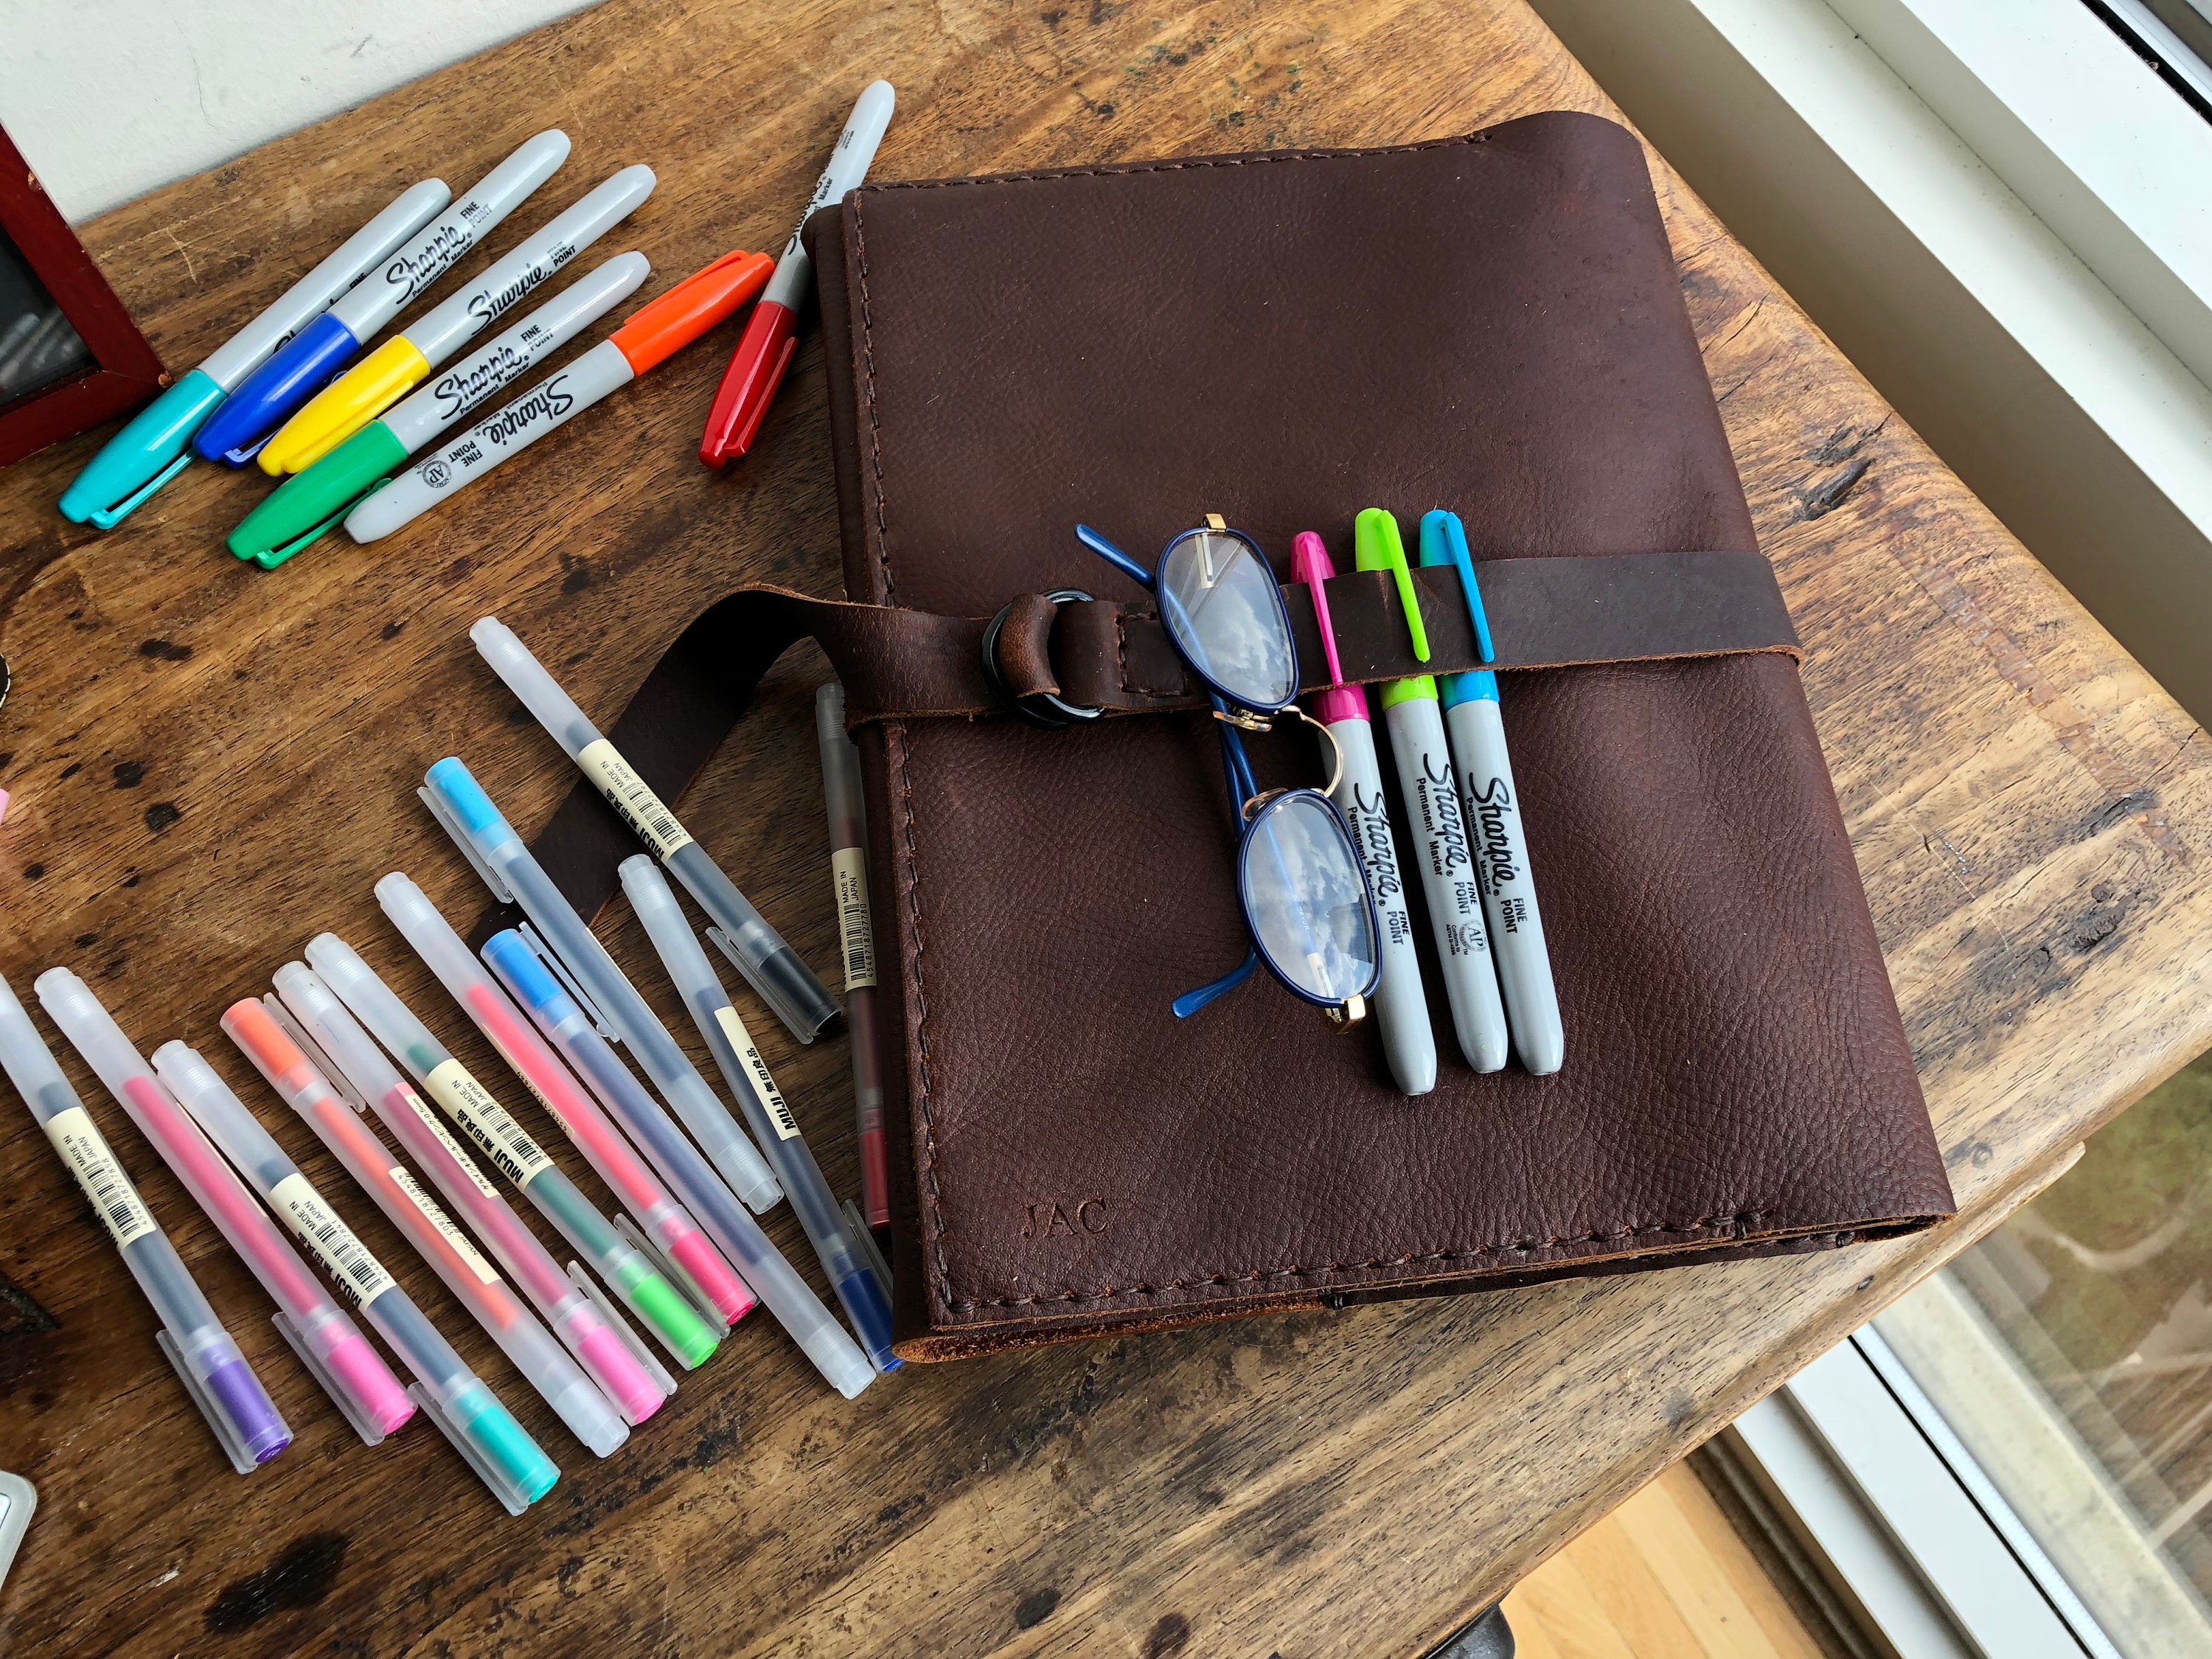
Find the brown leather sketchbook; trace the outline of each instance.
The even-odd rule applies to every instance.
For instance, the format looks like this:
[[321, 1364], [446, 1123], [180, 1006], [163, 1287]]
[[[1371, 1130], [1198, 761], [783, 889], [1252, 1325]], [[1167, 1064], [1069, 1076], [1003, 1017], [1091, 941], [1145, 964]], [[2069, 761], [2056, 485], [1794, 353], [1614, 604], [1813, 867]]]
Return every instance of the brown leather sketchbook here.
[[[1395, 149], [1225, 156], [860, 189], [809, 224], [822, 300], [848, 604], [750, 588], [708, 609], [672, 647], [612, 733], [658, 790], [678, 793], [786, 642], [812, 632], [838, 665], [865, 763], [891, 1140], [898, 1352], [927, 1360], [1115, 1330], [1839, 1245], [1923, 1227], [1953, 1201], [1802, 686], [1785, 608], [1756, 543], [1638, 141], [1603, 119], [1565, 112]], [[1234, 836], [1211, 729], [1141, 591], [1077, 543], [1080, 519], [1144, 560], [1209, 512], [1255, 537], [1285, 579], [1293, 534], [1317, 531], [1349, 571], [1352, 519], [1367, 506], [1462, 515], [1498, 641], [1502, 703], [1565, 1026], [1564, 1069], [1477, 1075], [1457, 1053], [1425, 916], [1414, 907], [1441, 1065], [1435, 1091], [1410, 1099], [1394, 1088], [1372, 1021], [1345, 1035], [1262, 975], [1184, 1021], [1170, 1001], [1236, 965], [1248, 943], [1232, 887]], [[1348, 574], [1328, 588], [1347, 675], [1369, 681], [1416, 672], [1389, 580]], [[541, 857], [588, 910], [629, 839], [582, 787], [540, 838]], [[985, 621], [1008, 607], [994, 660], [1007, 684], [1106, 708], [1076, 730], [1040, 731], [1006, 715], [978, 664]], [[1448, 571], [1422, 586], [1437, 671], [1475, 664]], [[1285, 727], [1252, 744], [1263, 786], [1322, 781], [1311, 737]], [[1305, 595], [1289, 591], [1307, 685], [1326, 678]]]
[[[1161, 711], [1048, 732], [1000, 718], [898, 718], [865, 723], [879, 960], [887, 964], [899, 1352], [921, 1360], [1128, 1328], [1844, 1243], [1926, 1226], [1954, 1205], [1793, 659], [1769, 649], [1508, 672], [1501, 695], [1568, 1037], [1562, 1072], [1476, 1075], [1456, 1052], [1432, 956], [1425, 957], [1441, 1079], [1425, 1097], [1396, 1093], [1372, 1030], [1341, 1034], [1262, 975], [1186, 1021], [1169, 1004], [1243, 956], [1227, 809], [1204, 718]], [[1079, 519], [1144, 559], [1210, 511], [1257, 538], [1285, 580], [1294, 532], [1319, 531], [1346, 570], [1360, 508], [1457, 510], [1478, 560], [1510, 562], [1758, 548], [1638, 141], [1613, 123], [1567, 112], [1386, 151], [1271, 153], [861, 189], [813, 227], [832, 398], [848, 599], [963, 618], [988, 617], [1016, 595], [1073, 586], [1146, 616], [1146, 597], [1076, 543]], [[1321, 781], [1310, 735], [1262, 739], [1275, 781]]]

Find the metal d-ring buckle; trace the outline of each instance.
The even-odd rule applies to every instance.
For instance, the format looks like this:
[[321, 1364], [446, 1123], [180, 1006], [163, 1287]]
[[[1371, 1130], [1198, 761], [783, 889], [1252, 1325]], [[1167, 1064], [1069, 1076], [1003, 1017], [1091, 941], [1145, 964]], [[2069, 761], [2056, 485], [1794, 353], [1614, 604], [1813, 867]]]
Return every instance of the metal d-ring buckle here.
[[[1098, 718], [1103, 709], [1074, 705], [1049, 692], [1039, 692], [1018, 699], [1011, 695], [1006, 684], [996, 656], [998, 644], [1012, 600], [990, 620], [981, 640], [981, 654], [983, 673], [995, 697], [1020, 720], [1040, 729], [1060, 730]], [[1043, 597], [1056, 606], [1070, 602], [1091, 602], [1093, 596], [1084, 591], [1070, 588], [1048, 592]]]

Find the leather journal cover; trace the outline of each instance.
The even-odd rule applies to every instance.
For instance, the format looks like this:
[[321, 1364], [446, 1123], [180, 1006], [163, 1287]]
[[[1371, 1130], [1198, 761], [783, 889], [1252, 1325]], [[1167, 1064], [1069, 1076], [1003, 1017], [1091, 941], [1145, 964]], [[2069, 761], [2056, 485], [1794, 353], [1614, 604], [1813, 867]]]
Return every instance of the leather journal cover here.
[[[1371, 1030], [1343, 1035], [1264, 977], [1181, 1022], [1170, 999], [1233, 966], [1247, 947], [1231, 885], [1233, 832], [1205, 718], [1170, 712], [1045, 732], [1003, 719], [892, 719], [862, 726], [888, 1033], [899, 1352], [927, 1359], [1123, 1328], [1747, 1254], [1812, 1249], [1917, 1228], [1951, 1212], [1953, 1200], [1794, 660], [1771, 651], [1507, 672], [1501, 696], [1567, 1033], [1563, 1071], [1476, 1075], [1458, 1054], [1425, 927], [1422, 941], [1441, 1071], [1432, 1094], [1399, 1095]], [[1559, 112], [1455, 139], [1382, 150], [1229, 156], [861, 189], [814, 226], [850, 600], [984, 618], [1018, 594], [1073, 586], [1148, 612], [1146, 597], [1077, 544], [1073, 524], [1091, 522], [1144, 560], [1209, 511], [1255, 536], [1285, 580], [1292, 535], [1318, 530], [1346, 569], [1358, 509], [1457, 510], [1479, 561], [1758, 548], [1638, 141], [1613, 123]], [[1310, 732], [1263, 738], [1263, 781], [1317, 782], [1324, 773]]]
[[[1613, 123], [1565, 112], [1395, 149], [1224, 156], [860, 189], [811, 222], [829, 369], [848, 605], [752, 588], [709, 608], [673, 647], [612, 733], [657, 789], [677, 793], [784, 642], [813, 631], [840, 666], [864, 760], [891, 1150], [898, 1352], [927, 1360], [1127, 1328], [1842, 1244], [1918, 1228], [1952, 1212], [1952, 1197], [1801, 684], [1786, 614], [1756, 543], [1638, 141]], [[1344, 1035], [1264, 975], [1180, 1022], [1170, 1003], [1245, 954], [1217, 745], [1140, 591], [1077, 544], [1079, 519], [1150, 563], [1169, 538], [1213, 513], [1255, 537], [1286, 580], [1292, 535], [1316, 530], [1348, 571], [1353, 516], [1365, 507], [1459, 512], [1489, 595], [1507, 728], [1565, 1027], [1564, 1069], [1477, 1075], [1458, 1054], [1422, 906], [1413, 905], [1440, 1062], [1432, 1093], [1397, 1093], [1370, 1022]], [[588, 910], [628, 838], [581, 786], [540, 840], [541, 857]], [[975, 661], [983, 622], [1011, 601], [1001, 672], [1109, 709], [1085, 727], [1043, 732], [995, 712]], [[1388, 580], [1361, 574], [1330, 586], [1348, 676], [1409, 672]], [[1251, 744], [1263, 786], [1322, 781], [1312, 734], [1286, 722]], [[1472, 665], [1449, 577], [1422, 589], [1438, 666]], [[1291, 594], [1307, 684], [1321, 677], [1310, 608]], [[1054, 608], [1034, 596], [1065, 587], [1097, 599]]]

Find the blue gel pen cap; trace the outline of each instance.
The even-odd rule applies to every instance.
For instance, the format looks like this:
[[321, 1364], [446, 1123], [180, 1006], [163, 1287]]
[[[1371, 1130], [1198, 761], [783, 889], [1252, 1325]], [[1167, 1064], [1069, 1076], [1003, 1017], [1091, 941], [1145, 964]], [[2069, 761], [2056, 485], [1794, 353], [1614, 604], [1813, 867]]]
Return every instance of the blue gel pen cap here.
[[205, 459], [243, 465], [243, 459], [232, 462], [233, 453], [247, 453], [317, 392], [359, 351], [360, 344], [344, 324], [327, 312], [313, 319], [241, 384], [193, 437], [193, 449]]
[[[1437, 508], [1425, 514], [1419, 526], [1419, 563], [1425, 567], [1450, 563], [1457, 568], [1464, 599], [1468, 607], [1481, 660], [1494, 660], [1496, 655], [1460, 517], [1455, 513]], [[1446, 708], [1475, 700], [1498, 701], [1496, 673], [1481, 670], [1440, 676], [1439, 683], [1440, 702]]]
[[493, 935], [482, 948], [485, 959], [532, 1009], [545, 1012], [556, 1019], [567, 1018], [558, 1012], [558, 1005], [568, 1000], [556, 978], [514, 929], [507, 929]]
[[449, 756], [433, 765], [425, 775], [425, 783], [443, 799], [468, 834], [497, 841], [510, 837], [513, 833], [501, 815], [459, 758]]
[[185, 374], [131, 419], [87, 465], [60, 497], [59, 510], [71, 522], [92, 522], [103, 530], [112, 527], [183, 468], [188, 460], [186, 445], [225, 398], [222, 386], [197, 368]]

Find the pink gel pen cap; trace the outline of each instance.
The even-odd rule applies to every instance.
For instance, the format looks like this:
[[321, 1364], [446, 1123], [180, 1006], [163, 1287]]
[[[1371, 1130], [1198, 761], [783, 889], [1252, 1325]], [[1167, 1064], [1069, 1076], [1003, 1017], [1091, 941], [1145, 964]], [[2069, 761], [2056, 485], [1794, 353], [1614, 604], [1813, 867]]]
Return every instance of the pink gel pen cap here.
[[1343, 685], [1341, 669], [1323, 583], [1334, 575], [1333, 563], [1320, 535], [1309, 531], [1298, 532], [1292, 540], [1292, 580], [1309, 585], [1332, 684], [1330, 689], [1315, 695], [1313, 717], [1327, 726], [1352, 718], [1364, 721], [1371, 719], [1364, 688]]

